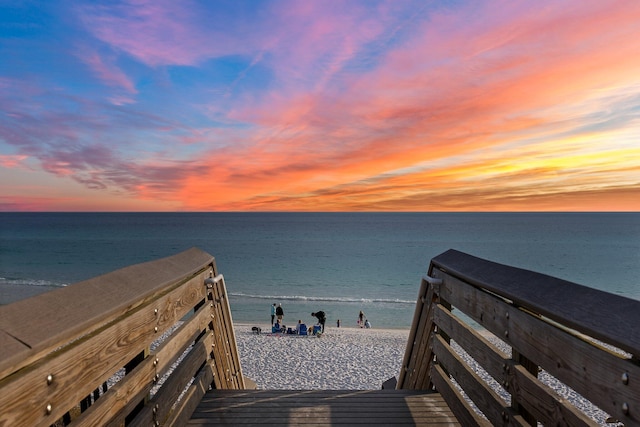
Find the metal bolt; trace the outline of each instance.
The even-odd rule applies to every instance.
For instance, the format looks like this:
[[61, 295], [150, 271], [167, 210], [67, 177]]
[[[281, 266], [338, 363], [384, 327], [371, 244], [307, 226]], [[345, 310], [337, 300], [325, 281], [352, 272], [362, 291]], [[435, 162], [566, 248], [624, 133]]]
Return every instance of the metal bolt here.
[[53, 375], [51, 374], [49, 374], [46, 379], [47, 383], [47, 385], [51, 385], [53, 381]]
[[158, 326], [154, 327], [154, 332], [158, 332], [158, 327], [156, 327]]
[[46, 409], [46, 411], [47, 415], [51, 414], [52, 410], [52, 406], [51, 404], [47, 404]]
[[156, 414], [157, 413], [157, 409], [155, 406], [152, 410], [153, 414]]
[[158, 310], [156, 307], [154, 310], [154, 314], [157, 315], [158, 314]]
[[156, 359], [153, 361], [153, 365], [156, 366], [158, 363], [158, 359]]
[[509, 312], [506, 312], [506, 317], [508, 320], [510, 315]]
[[509, 336], [509, 331], [508, 330], [506, 331], [505, 332], [504, 334], [506, 338], [507, 337]]
[[628, 385], [629, 381], [629, 376], [626, 372], [622, 374], [622, 382], [624, 385]]
[[622, 405], [622, 409], [625, 415], [628, 415], [629, 413], [629, 404], [626, 402], [625, 401]]

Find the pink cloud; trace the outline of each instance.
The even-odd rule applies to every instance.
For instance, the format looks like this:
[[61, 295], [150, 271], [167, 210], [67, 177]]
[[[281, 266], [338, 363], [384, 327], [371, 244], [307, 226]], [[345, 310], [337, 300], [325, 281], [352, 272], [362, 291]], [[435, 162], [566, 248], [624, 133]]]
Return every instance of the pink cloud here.
[[7, 168], [13, 168], [20, 167], [23, 163], [29, 156], [23, 155], [0, 155], [0, 166]]
[[199, 6], [192, 2], [176, 2], [168, 0], [131, 0], [105, 6], [91, 6], [80, 8], [79, 14], [86, 27], [94, 36], [116, 49], [126, 53], [149, 66], [168, 65], [193, 65], [211, 57], [233, 51], [231, 46], [238, 46], [224, 32], [216, 30], [216, 22], [209, 29], [203, 25], [203, 20], [198, 15]]
[[[137, 91], [133, 82], [127, 75], [110, 60], [106, 60], [95, 51], [90, 51], [88, 47], [84, 49], [80, 48], [78, 55], [82, 61], [86, 63], [98, 77], [106, 84], [110, 86], [124, 89], [129, 94], [136, 94]], [[130, 100], [130, 96], [124, 98], [121, 96], [115, 99], [125, 99]], [[113, 102], [118, 105], [131, 102], [123, 101], [119, 103]]]

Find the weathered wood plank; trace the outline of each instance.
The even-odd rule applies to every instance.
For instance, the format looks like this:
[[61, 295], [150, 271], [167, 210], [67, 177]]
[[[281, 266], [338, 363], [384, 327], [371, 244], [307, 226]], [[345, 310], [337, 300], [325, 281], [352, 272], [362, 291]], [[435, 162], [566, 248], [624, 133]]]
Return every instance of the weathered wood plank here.
[[562, 425], [573, 426], [594, 427], [600, 424], [591, 419], [578, 409], [562, 398], [549, 387], [542, 383], [525, 368], [520, 365], [514, 364], [509, 367], [510, 373], [507, 388], [516, 399], [539, 421], [544, 425]]
[[197, 248], [194, 248], [170, 257], [131, 266], [94, 278], [7, 305], [0, 306], [0, 331], [4, 331], [29, 346], [29, 349], [10, 354], [4, 348], [0, 364], [0, 379], [29, 364], [58, 347], [60, 342], [68, 342], [98, 329], [128, 311], [135, 309], [136, 305], [143, 305], [157, 293], [165, 290], [167, 286], [180, 280], [186, 275], [199, 271], [214, 262], [213, 257]]
[[506, 362], [511, 356], [501, 351], [475, 330], [461, 321], [442, 305], [437, 305], [434, 310], [434, 322], [464, 349], [468, 354], [473, 355], [474, 360], [486, 370], [499, 384], [507, 381]]
[[[138, 305], [122, 324], [118, 323], [101, 324], [101, 328], [42, 358], [24, 371], [23, 375], [10, 377], [0, 381], [0, 387], [4, 391], [0, 395], [0, 405], [3, 409], [1, 420], [13, 421], [20, 420], [29, 423], [38, 424], [57, 419], [111, 376], [138, 353], [148, 347], [150, 343], [182, 316], [200, 300], [204, 298], [203, 276], [206, 269], [195, 277], [166, 293], [160, 293], [159, 298], [144, 305]], [[25, 410], [24, 395], [36, 404], [43, 407], [42, 411]], [[48, 414], [43, 408], [47, 405], [51, 405], [51, 410]], [[45, 380], [49, 374], [53, 379], [50, 385]], [[156, 314], [154, 307], [159, 310]]]
[[233, 327], [228, 320], [226, 310], [229, 306], [225, 302], [226, 295], [222, 289], [222, 278], [214, 284], [212, 290], [214, 318], [213, 321], [213, 332], [217, 338], [213, 350], [213, 357], [215, 360], [216, 366], [222, 376], [220, 379], [222, 388], [228, 388], [235, 389], [240, 388], [236, 378], [237, 373], [236, 368], [232, 360], [232, 353], [230, 339], [228, 332], [233, 330]]
[[245, 387], [244, 379], [242, 372], [236, 339], [233, 324], [228, 296], [226, 292], [226, 285], [222, 276], [220, 276], [220, 280], [217, 284], [217, 292], [220, 299], [220, 307], [222, 311], [223, 326], [227, 340], [227, 344], [229, 363], [233, 380], [234, 388], [239, 389], [244, 389]]
[[506, 355], [496, 348], [480, 334], [452, 314], [442, 306], [438, 306], [434, 313], [434, 320], [438, 326], [449, 334], [468, 354], [472, 354], [474, 359], [490, 375], [519, 401], [523, 402], [528, 410], [540, 421], [545, 425], [591, 426], [597, 424], [582, 412], [567, 402], [523, 368], [519, 366]]
[[428, 283], [424, 280], [421, 280], [421, 283], [414, 312], [412, 324], [418, 326], [415, 328], [411, 328], [407, 342], [405, 352], [403, 358], [402, 367], [398, 376], [396, 388], [400, 389], [405, 388], [405, 381], [408, 377], [412, 364], [415, 365], [415, 361], [411, 361], [415, 356], [413, 351], [414, 345], [415, 347], [420, 336], [420, 328], [423, 327], [420, 320], [422, 311], [424, 306], [424, 299], [426, 295]]
[[444, 401], [439, 394], [426, 391], [392, 390], [359, 391], [337, 390], [297, 391], [280, 390], [256, 391], [213, 390], [206, 393], [188, 425], [383, 425], [459, 425]]
[[[640, 301], [634, 300], [584, 286], [540, 273], [504, 265], [482, 259], [454, 250], [450, 250], [432, 259], [433, 265], [449, 274], [474, 285], [504, 296], [519, 306], [524, 306], [533, 311], [580, 332], [616, 346], [634, 355], [640, 355], [640, 313]], [[609, 310], [603, 310], [602, 307], [609, 307]]]
[[490, 427], [491, 423], [476, 412], [462, 394], [454, 387], [447, 374], [439, 364], [432, 364], [430, 375], [435, 386], [438, 391], [443, 397], [461, 424], [465, 426], [477, 426]]
[[437, 355], [438, 364], [442, 366], [455, 380], [479, 409], [494, 425], [504, 422], [508, 415], [509, 425], [520, 426], [529, 425], [521, 417], [513, 413], [501, 397], [490, 387], [473, 371], [468, 366], [457, 353], [455, 353], [443, 338], [437, 335], [434, 341], [434, 351]]
[[29, 352], [30, 350], [29, 346], [2, 330], [0, 330], [0, 366], [10, 366], [17, 365], [25, 354]]
[[156, 394], [136, 417], [130, 425], [133, 427], [150, 425], [156, 420], [163, 424], [172, 409], [172, 405], [187, 386], [187, 383], [195, 376], [197, 376], [199, 368], [204, 364], [208, 357], [208, 350], [212, 342], [212, 338], [210, 334], [206, 334], [201, 341], [197, 342], [173, 372], [162, 385]]
[[423, 277], [421, 287], [425, 292], [418, 300], [417, 304], [421, 309], [416, 312], [418, 316], [417, 321], [417, 330], [414, 335], [414, 342], [408, 342], [408, 346], [411, 345], [411, 354], [409, 360], [409, 364], [405, 369], [406, 373], [402, 383], [396, 388], [417, 389], [427, 389], [429, 381], [428, 376], [428, 368], [423, 361], [428, 361], [432, 359], [431, 344], [431, 339], [433, 330], [435, 326], [432, 321], [431, 304], [435, 297], [433, 289]]
[[212, 344], [212, 356], [213, 362], [212, 366], [215, 370], [216, 376], [215, 386], [219, 388], [228, 389], [233, 389], [231, 374], [227, 357], [225, 345], [226, 339], [226, 331], [223, 323], [222, 310], [216, 290], [216, 285], [211, 291], [211, 300], [213, 316], [211, 324], [211, 329], [214, 336], [214, 341]]
[[[423, 303], [425, 307], [421, 314], [424, 316], [424, 327], [420, 332], [420, 338], [415, 360], [416, 364], [413, 370], [410, 384], [412, 388], [420, 390], [431, 388], [432, 384], [429, 375], [430, 365], [433, 358], [433, 336], [436, 326], [433, 321], [433, 303], [438, 300], [439, 296], [432, 285], [430, 283]], [[418, 363], [418, 361], [427, 361], [427, 363]]]
[[182, 427], [187, 423], [194, 411], [200, 403], [202, 398], [208, 390], [213, 381], [213, 370], [210, 364], [206, 364], [188, 389], [180, 402], [178, 402], [175, 409], [167, 420], [165, 425], [170, 427], [171, 426]]
[[[150, 421], [148, 416], [164, 418], [171, 424], [187, 418], [215, 377], [213, 370], [216, 360], [209, 359], [215, 339], [220, 344], [217, 357], [225, 387], [237, 388], [245, 385], [240, 365], [230, 311], [223, 277], [218, 275], [214, 258], [196, 248], [180, 254], [153, 262], [136, 265], [65, 288], [63, 292], [54, 292], [0, 308], [0, 343], [2, 347], [0, 366], [4, 370], [0, 380], [0, 424], [43, 425], [53, 423], [105, 381], [124, 366], [128, 366], [127, 375], [102, 396], [94, 392], [96, 402], [73, 420], [75, 425], [121, 425], [139, 403], [144, 403], [155, 381], [163, 375], [194, 340], [195, 344], [164, 382], [153, 398], [132, 421]], [[148, 346], [195, 308], [195, 313], [150, 355]], [[44, 325], [41, 316], [35, 316], [36, 322], [25, 322], [20, 312], [28, 312], [29, 321], [33, 319], [32, 312], [58, 314]], [[208, 293], [205, 285], [205, 276], [215, 276], [219, 282]], [[186, 390], [185, 397], [175, 406], [178, 395]], [[195, 381], [190, 387], [186, 386], [195, 375]], [[135, 365], [129, 363], [137, 358]]]
[[443, 272], [433, 272], [444, 281], [442, 289], [443, 296], [463, 312], [519, 350], [524, 355], [555, 377], [616, 418], [627, 423], [640, 421], [640, 415], [623, 410], [623, 403], [640, 402], [640, 382], [624, 384], [620, 379], [621, 375], [626, 372], [630, 377], [640, 377], [640, 366], [636, 363], [593, 345], [580, 337], [545, 321], [540, 317], [518, 308]]
[[158, 349], [123, 379], [115, 385], [74, 422], [78, 427], [87, 426], [103, 425], [109, 422], [123, 422], [125, 417], [143, 396], [148, 395], [153, 385], [153, 379], [156, 374], [162, 377], [176, 360], [184, 351], [201, 333], [205, 329], [209, 319], [209, 310], [203, 305], [193, 316], [173, 333], [169, 339], [161, 344]]

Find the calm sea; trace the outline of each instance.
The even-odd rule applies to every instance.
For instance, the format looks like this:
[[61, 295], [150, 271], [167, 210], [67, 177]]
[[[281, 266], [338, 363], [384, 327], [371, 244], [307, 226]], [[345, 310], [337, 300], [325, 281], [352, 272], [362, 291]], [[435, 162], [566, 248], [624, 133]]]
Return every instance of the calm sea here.
[[328, 316], [328, 325], [334, 325], [339, 318], [344, 326], [356, 326], [357, 313], [362, 309], [374, 327], [405, 328], [410, 325], [421, 278], [432, 257], [452, 248], [494, 261], [541, 272], [592, 287], [640, 300], [640, 213], [0, 213], [0, 304], [93, 277], [129, 265], [171, 255], [195, 246], [215, 256], [220, 272], [225, 275], [234, 321], [263, 324], [269, 321], [271, 303], [283, 303], [286, 323], [296, 323], [298, 319], [311, 323], [311, 311], [324, 310]]

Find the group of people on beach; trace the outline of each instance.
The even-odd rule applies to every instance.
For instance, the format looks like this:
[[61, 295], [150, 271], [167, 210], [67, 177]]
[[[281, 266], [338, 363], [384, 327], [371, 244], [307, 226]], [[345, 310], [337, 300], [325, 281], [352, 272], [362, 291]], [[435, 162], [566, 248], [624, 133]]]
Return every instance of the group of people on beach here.
[[[281, 303], [271, 305], [271, 326], [277, 330], [286, 330], [286, 327], [283, 323], [284, 311]], [[321, 333], [325, 333], [326, 315], [324, 311], [321, 310], [316, 312], [312, 312], [311, 315], [317, 319], [317, 325], [319, 325]], [[357, 323], [360, 328], [371, 328], [371, 325], [369, 321], [362, 310], [359, 313]], [[295, 333], [299, 334], [301, 325], [303, 325], [302, 320], [298, 320]], [[340, 318], [336, 320], [336, 325], [339, 329], [341, 325]]]
[[361, 310], [359, 313], [357, 323], [358, 324], [360, 328], [367, 328], [367, 329], [371, 328], [371, 325], [369, 321], [366, 317], [363, 311]]
[[[271, 308], [271, 323], [273, 328], [274, 326], [276, 330], [287, 330], [286, 326], [283, 323], [284, 311], [281, 303], [278, 304], [274, 303]], [[316, 317], [317, 323], [320, 327], [320, 332], [323, 333], [325, 332], [326, 315], [324, 311], [321, 310], [316, 312], [312, 312], [310, 316]], [[298, 320], [298, 323], [296, 327], [296, 333], [300, 334], [301, 325], [303, 325], [302, 320]], [[313, 330], [312, 327], [308, 329]]]

